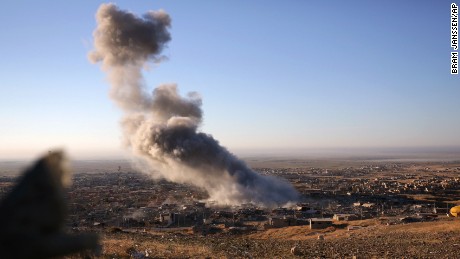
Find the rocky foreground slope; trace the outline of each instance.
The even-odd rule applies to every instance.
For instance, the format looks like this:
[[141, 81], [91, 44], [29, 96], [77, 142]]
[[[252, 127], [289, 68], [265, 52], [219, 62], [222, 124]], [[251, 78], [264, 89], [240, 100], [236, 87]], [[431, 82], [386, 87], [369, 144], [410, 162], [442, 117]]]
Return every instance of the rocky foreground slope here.
[[[381, 224], [376, 221], [367, 221], [355, 222], [365, 227], [359, 230], [349, 231], [345, 228], [335, 228], [314, 232], [305, 227], [290, 227], [274, 230], [267, 230], [250, 234], [237, 234], [223, 233], [204, 236], [194, 235], [188, 230], [161, 232], [148, 231], [128, 232], [115, 229], [101, 231], [103, 250], [99, 258], [245, 258], [351, 258], [355, 257], [360, 258], [458, 258], [460, 247], [460, 220], [445, 218], [430, 222], [391, 225]], [[295, 254], [290, 251], [295, 247]], [[317, 238], [322, 235], [322, 239]]]

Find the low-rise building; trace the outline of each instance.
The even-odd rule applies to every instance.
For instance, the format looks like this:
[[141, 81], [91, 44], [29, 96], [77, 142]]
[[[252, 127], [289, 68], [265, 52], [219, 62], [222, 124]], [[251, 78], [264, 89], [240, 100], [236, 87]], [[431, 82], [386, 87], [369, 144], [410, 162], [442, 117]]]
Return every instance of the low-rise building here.
[[309, 219], [310, 229], [321, 229], [326, 228], [332, 226], [333, 222], [333, 219], [331, 218], [311, 218], [313, 219]]
[[358, 216], [354, 214], [334, 214], [333, 219], [337, 221], [344, 221], [357, 220], [358, 218]]

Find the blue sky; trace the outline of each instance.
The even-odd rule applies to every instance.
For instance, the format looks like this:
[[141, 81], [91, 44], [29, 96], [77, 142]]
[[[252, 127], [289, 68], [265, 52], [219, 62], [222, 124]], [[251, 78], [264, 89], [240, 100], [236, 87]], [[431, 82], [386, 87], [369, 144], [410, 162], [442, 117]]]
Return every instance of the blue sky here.
[[[460, 146], [460, 76], [450, 76], [450, 1], [293, 1], [115, 1], [119, 7], [141, 15], [149, 10], [164, 9], [172, 18], [172, 40], [164, 53], [169, 59], [158, 65], [152, 64], [144, 74], [149, 91], [161, 83], [177, 83], [182, 94], [197, 90], [203, 98], [204, 124], [201, 130], [211, 134], [232, 151], [259, 150], [290, 150], [328, 148], [344, 148]], [[120, 129], [118, 123], [122, 113], [108, 98], [109, 85], [105, 73], [87, 60], [87, 54], [92, 48], [92, 33], [96, 25], [94, 16], [101, 1], [19, 1], [1, 2], [0, 31], [0, 159], [31, 157], [55, 147], [65, 148], [74, 158], [108, 157], [122, 154]]]

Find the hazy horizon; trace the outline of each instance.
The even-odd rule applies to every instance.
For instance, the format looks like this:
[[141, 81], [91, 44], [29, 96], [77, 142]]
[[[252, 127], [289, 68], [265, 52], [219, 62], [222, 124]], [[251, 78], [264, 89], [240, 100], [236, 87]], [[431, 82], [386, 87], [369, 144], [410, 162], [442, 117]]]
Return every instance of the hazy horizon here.
[[[281, 158], [304, 159], [341, 159], [345, 158], [349, 159], [364, 158], [399, 158], [429, 159], [448, 160], [460, 160], [460, 146], [447, 146], [439, 147], [350, 147], [325, 148], [280, 149], [237, 149], [229, 151], [244, 159], [259, 158]], [[93, 161], [131, 160], [133, 156], [126, 152], [116, 152], [70, 153], [64, 149], [60, 149], [65, 152], [68, 158], [75, 161]], [[0, 162], [21, 161], [31, 161], [47, 153], [47, 152], [30, 153], [26, 154], [22, 153], [18, 155], [4, 156], [0, 157]]]

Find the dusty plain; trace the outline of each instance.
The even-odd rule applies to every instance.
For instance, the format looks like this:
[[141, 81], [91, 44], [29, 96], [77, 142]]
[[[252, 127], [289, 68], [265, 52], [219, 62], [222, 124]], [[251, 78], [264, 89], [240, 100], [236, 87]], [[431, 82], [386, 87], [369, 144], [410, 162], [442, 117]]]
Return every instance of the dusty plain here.
[[[190, 186], [174, 185], [155, 180], [137, 172], [126, 160], [115, 161], [101, 160], [72, 162], [74, 174], [74, 185], [69, 191], [69, 214], [68, 231], [73, 232], [98, 232], [102, 241], [102, 251], [98, 254], [81, 253], [67, 257], [72, 258], [92, 257], [97, 258], [458, 258], [460, 246], [460, 219], [447, 216], [445, 212], [432, 213], [432, 208], [460, 205], [460, 188], [456, 183], [460, 181], [460, 159], [442, 159], [340, 158], [322, 158], [248, 157], [246, 163], [262, 174], [272, 174], [290, 181], [302, 195], [302, 202], [317, 209], [316, 217], [326, 217], [341, 209], [351, 207], [352, 213], [359, 214], [352, 204], [361, 201], [376, 204], [374, 211], [369, 210], [365, 216], [361, 207], [360, 218], [348, 221], [334, 221], [333, 225], [323, 229], [310, 229], [308, 225], [273, 227], [267, 225], [268, 220], [275, 212], [269, 210], [263, 219], [249, 221], [239, 214], [241, 210], [232, 208], [234, 228], [216, 220], [213, 233], [197, 231], [193, 224], [163, 226], [157, 219], [139, 221], [133, 225], [127, 225], [128, 214], [137, 209], [159, 207], [166, 202], [187, 204], [195, 200], [206, 200], [206, 193]], [[26, 163], [1, 161], [0, 166], [0, 195], [6, 195], [16, 181], [20, 171], [25, 167]], [[401, 188], [400, 192], [393, 193], [391, 188], [384, 189], [379, 193], [366, 189], [365, 184], [395, 183]], [[357, 188], [339, 188], [332, 190], [334, 183], [355, 184]], [[422, 214], [429, 214], [433, 217], [407, 221], [403, 219]], [[114, 192], [124, 196], [133, 195], [131, 200], [117, 200]], [[102, 211], [110, 207], [100, 219], [93, 211]], [[424, 189], [411, 190], [416, 183], [423, 184]], [[311, 189], [322, 191], [312, 199]], [[100, 193], [86, 198], [85, 193], [96, 191]], [[403, 204], [387, 205], [398, 198]], [[135, 190], [124, 187], [136, 182]], [[239, 224], [235, 224], [235, 215], [240, 215]], [[348, 230], [348, 226], [360, 226], [353, 230]], [[104, 181], [105, 177], [114, 179]]]

